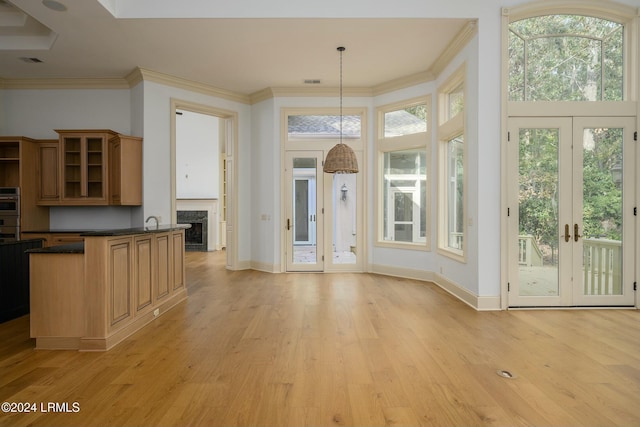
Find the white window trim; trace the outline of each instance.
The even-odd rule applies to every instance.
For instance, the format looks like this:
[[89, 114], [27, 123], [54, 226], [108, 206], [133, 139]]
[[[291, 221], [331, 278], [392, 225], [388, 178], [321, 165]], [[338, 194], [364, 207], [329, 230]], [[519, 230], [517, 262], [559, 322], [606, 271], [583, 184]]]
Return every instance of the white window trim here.
[[[437, 131], [438, 137], [438, 194], [437, 201], [438, 205], [437, 248], [438, 253], [462, 263], [467, 263], [468, 229], [468, 152], [467, 148], [468, 142], [466, 135], [466, 107], [467, 97], [466, 74], [466, 63], [463, 63], [443, 84], [438, 87], [438, 127]], [[463, 210], [464, 214], [463, 225], [463, 250], [448, 247], [448, 194], [447, 187], [448, 181], [447, 146], [450, 140], [461, 136], [463, 140], [463, 167], [464, 175], [463, 186], [464, 190], [463, 201]], [[449, 109], [448, 107], [449, 93], [461, 85], [463, 85], [464, 106], [462, 111], [452, 117], [447, 117]]]
[[[374, 167], [375, 204], [374, 221], [376, 225], [376, 234], [374, 238], [374, 246], [380, 247], [427, 251], [431, 250], [432, 231], [431, 226], [431, 211], [432, 203], [431, 190], [434, 173], [430, 170], [432, 164], [431, 160], [432, 111], [432, 95], [427, 95], [377, 107], [376, 112], [376, 159]], [[425, 242], [411, 242], [389, 241], [383, 240], [384, 232], [384, 195], [383, 183], [384, 165], [384, 154], [388, 152], [422, 148], [426, 149], [427, 181], [425, 235]], [[414, 134], [398, 136], [389, 138], [384, 137], [384, 113], [425, 104], [427, 112], [427, 131]]]

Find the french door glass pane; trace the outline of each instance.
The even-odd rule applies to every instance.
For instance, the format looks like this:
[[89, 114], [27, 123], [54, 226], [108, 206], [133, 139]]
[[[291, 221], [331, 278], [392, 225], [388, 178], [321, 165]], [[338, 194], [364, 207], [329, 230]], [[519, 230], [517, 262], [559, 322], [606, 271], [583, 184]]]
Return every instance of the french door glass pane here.
[[355, 264], [357, 251], [356, 244], [356, 184], [357, 174], [333, 174], [333, 189], [332, 194], [334, 203], [333, 206], [333, 264]]
[[583, 287], [584, 295], [622, 295], [622, 200], [623, 174], [622, 165], [623, 129], [617, 128], [596, 128], [583, 130], [583, 222], [582, 226], [583, 252]]
[[294, 230], [295, 240], [297, 241], [309, 241], [309, 219], [308, 221], [309, 213], [309, 180], [301, 180], [299, 179], [295, 181], [294, 219], [295, 218]]
[[559, 244], [558, 201], [558, 190], [559, 178], [558, 161], [559, 133], [558, 129], [520, 129], [519, 136], [519, 233], [518, 237], [519, 291], [520, 296], [559, 296], [558, 248]]
[[316, 227], [316, 185], [317, 163], [316, 158], [293, 158], [293, 204], [292, 208], [293, 214], [293, 234], [294, 238], [293, 249], [293, 263], [314, 264], [317, 262]]

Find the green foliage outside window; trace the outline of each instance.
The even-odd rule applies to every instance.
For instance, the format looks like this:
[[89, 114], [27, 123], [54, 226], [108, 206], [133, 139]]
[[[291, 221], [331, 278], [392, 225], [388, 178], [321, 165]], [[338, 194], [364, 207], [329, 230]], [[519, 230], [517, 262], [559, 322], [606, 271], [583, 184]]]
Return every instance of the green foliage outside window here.
[[576, 15], [549, 15], [525, 19], [511, 23], [509, 29], [509, 100], [517, 101], [610, 101], [623, 99], [623, 24], [592, 17]]

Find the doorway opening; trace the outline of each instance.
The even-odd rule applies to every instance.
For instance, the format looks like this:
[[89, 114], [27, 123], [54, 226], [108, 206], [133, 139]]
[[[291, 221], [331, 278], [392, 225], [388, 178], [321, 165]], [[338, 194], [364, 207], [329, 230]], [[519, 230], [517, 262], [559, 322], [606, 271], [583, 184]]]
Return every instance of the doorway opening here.
[[[198, 237], [200, 241], [206, 240], [207, 244], [201, 243], [192, 245], [192, 250], [226, 250], [227, 268], [233, 270], [238, 269], [236, 215], [237, 198], [233, 190], [237, 180], [235, 164], [237, 145], [237, 113], [208, 106], [172, 99], [171, 106], [171, 201], [172, 223], [178, 223], [178, 211], [182, 219], [196, 215], [201, 219], [197, 224], [207, 224], [199, 229]], [[197, 144], [183, 151], [181, 144]], [[185, 138], [181, 138], [186, 133], [196, 132]], [[200, 138], [201, 134], [206, 134], [205, 138]]]

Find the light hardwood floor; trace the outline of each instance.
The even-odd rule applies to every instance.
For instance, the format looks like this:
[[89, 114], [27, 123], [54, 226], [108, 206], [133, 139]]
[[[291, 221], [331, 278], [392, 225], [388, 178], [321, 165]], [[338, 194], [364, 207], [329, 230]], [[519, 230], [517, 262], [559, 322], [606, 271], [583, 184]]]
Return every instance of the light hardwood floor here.
[[[272, 274], [253, 271], [230, 272], [224, 269], [224, 253], [187, 253], [188, 300], [157, 319], [109, 352], [37, 351], [28, 336], [28, 316], [0, 325], [0, 402], [37, 403], [39, 412], [24, 414], [0, 414], [0, 426], [244, 426], [417, 425], [584, 426], [640, 426], [640, 312], [633, 310], [527, 311], [476, 312], [434, 285], [422, 282], [365, 274]], [[80, 405], [77, 413], [41, 412], [41, 405], [50, 402]], [[497, 375], [501, 369], [515, 375], [509, 379]]]

